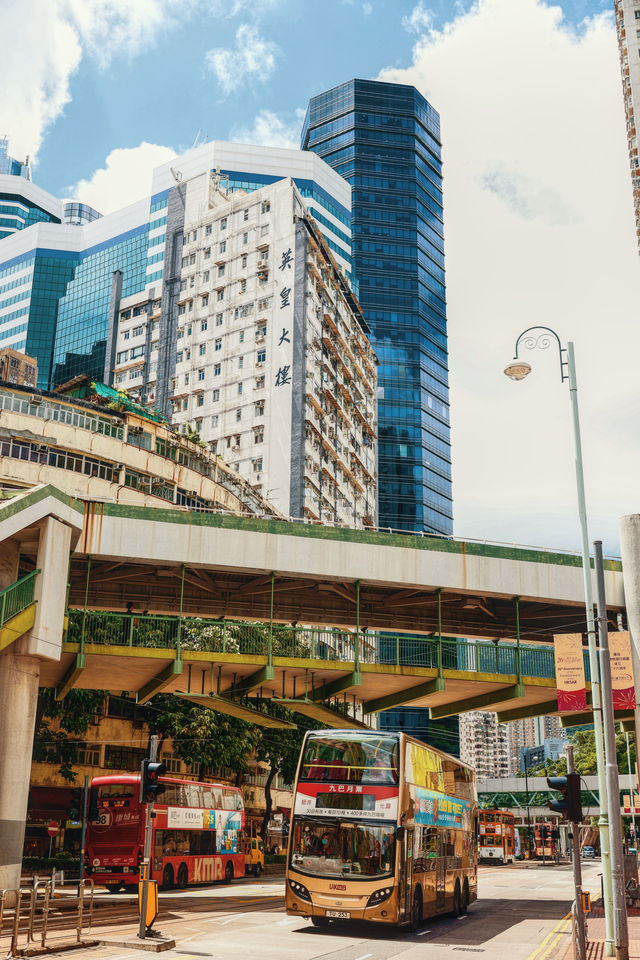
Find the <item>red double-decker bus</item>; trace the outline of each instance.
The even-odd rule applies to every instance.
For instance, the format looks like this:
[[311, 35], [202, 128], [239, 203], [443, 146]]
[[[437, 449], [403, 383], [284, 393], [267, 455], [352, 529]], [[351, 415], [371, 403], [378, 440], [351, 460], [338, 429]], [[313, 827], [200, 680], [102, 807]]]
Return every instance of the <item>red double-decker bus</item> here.
[[[240, 789], [229, 785], [197, 782], [160, 777], [164, 789], [154, 805], [151, 878], [166, 888], [185, 888], [187, 884], [223, 880], [229, 881], [245, 873], [241, 836], [244, 826], [244, 805]], [[86, 873], [113, 892], [137, 884], [144, 849], [145, 805], [139, 801], [140, 774], [95, 777], [91, 782], [90, 813], [87, 835]]]

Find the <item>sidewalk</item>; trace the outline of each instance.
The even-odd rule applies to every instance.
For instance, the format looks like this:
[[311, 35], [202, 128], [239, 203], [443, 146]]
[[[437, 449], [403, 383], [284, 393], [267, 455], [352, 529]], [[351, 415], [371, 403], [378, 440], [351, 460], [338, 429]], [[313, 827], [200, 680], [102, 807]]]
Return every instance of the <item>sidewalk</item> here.
[[[604, 912], [601, 900], [598, 900], [593, 906], [592, 911], [587, 920], [587, 960], [606, 960], [604, 945], [605, 935], [605, 927]], [[627, 908], [629, 936], [629, 960], [640, 960], [640, 907]], [[571, 929], [569, 925], [566, 938], [563, 937], [563, 943], [556, 956], [557, 960], [573, 960], [573, 948], [570, 944]]]

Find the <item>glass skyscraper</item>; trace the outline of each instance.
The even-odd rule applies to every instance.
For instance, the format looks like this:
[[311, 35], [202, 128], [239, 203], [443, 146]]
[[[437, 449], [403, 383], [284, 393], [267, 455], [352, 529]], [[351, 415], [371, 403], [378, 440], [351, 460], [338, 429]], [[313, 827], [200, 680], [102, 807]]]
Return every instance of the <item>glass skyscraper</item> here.
[[372, 332], [379, 362], [379, 524], [395, 528], [446, 534], [452, 533], [452, 506], [441, 155], [439, 114], [413, 86], [354, 79], [310, 99], [302, 134], [302, 147], [318, 154], [352, 185], [352, 265], [360, 302]]

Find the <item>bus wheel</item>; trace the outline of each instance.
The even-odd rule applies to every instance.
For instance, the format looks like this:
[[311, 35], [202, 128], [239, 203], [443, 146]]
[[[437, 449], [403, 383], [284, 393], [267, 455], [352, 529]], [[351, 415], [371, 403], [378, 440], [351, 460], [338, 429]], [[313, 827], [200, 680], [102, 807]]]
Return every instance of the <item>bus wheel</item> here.
[[163, 873], [162, 886], [165, 890], [173, 888], [174, 880], [173, 868], [169, 865], [164, 867]]
[[453, 916], [460, 916], [462, 907], [462, 898], [460, 886], [459, 881], [456, 881], [454, 892], [453, 901], [453, 907], [452, 912]]
[[465, 878], [463, 886], [461, 911], [460, 915], [466, 914], [470, 901], [470, 894], [468, 880]]
[[328, 927], [330, 922], [328, 918], [324, 916], [312, 916], [311, 919], [312, 923], [315, 927], [324, 928]]
[[423, 920], [423, 900], [421, 887], [417, 886], [413, 896], [411, 917], [410, 928], [412, 932], [416, 932], [422, 924]]
[[234, 872], [232, 862], [228, 861], [225, 868], [225, 881], [228, 883], [232, 881], [234, 877]]
[[183, 889], [187, 887], [188, 881], [188, 872], [187, 868], [185, 864], [181, 864], [178, 870], [177, 879], [177, 886], [179, 889]]

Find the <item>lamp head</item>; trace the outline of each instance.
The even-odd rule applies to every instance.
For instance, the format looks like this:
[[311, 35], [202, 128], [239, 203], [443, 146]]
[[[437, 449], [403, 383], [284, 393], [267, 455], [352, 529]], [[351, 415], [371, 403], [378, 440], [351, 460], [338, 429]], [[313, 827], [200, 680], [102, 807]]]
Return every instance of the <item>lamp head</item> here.
[[524, 379], [531, 372], [532, 368], [527, 362], [517, 359], [513, 359], [505, 368], [504, 373], [510, 378], [515, 381], [519, 381]]

